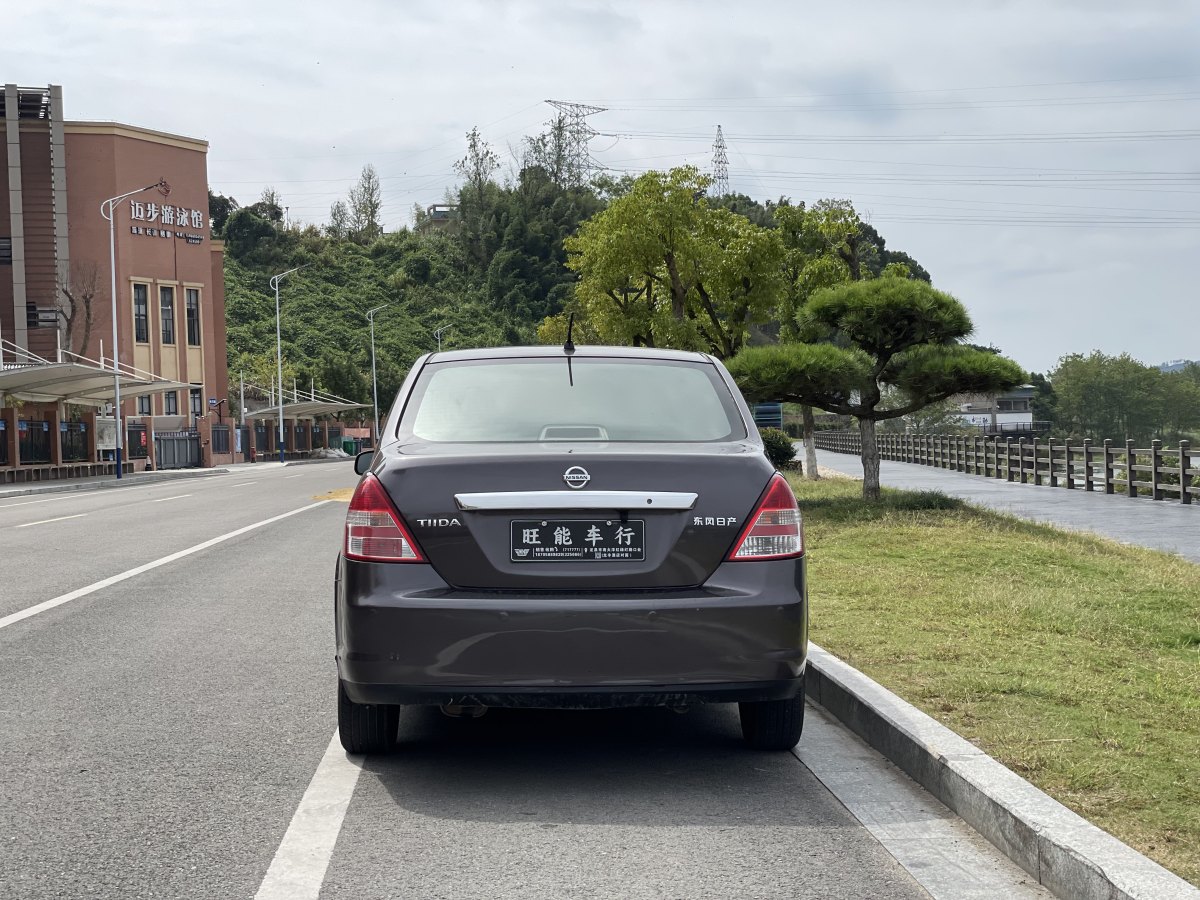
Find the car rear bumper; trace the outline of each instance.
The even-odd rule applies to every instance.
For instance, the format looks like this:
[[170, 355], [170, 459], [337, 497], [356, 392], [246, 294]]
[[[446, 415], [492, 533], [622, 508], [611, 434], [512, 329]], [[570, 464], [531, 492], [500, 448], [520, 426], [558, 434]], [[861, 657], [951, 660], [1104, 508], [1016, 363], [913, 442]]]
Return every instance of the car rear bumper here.
[[659, 705], [777, 699], [794, 696], [801, 688], [807, 650], [807, 616], [803, 559], [722, 564], [702, 588], [656, 592], [527, 594], [454, 590], [430, 566], [363, 563], [340, 559], [338, 568], [336, 612], [338, 670], [350, 699], [362, 703], [428, 704], [450, 702], [488, 705], [568, 708]]

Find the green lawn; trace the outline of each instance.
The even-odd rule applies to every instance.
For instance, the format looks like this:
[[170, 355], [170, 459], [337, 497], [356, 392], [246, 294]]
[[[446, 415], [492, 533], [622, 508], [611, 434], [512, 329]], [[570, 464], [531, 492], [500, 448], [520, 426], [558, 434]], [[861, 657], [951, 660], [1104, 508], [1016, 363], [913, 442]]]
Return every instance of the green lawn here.
[[808, 549], [812, 639], [973, 742], [1072, 809], [1194, 883], [1200, 883], [1200, 566], [1154, 551], [1136, 549], [972, 509], [942, 495], [887, 491], [880, 505], [864, 504], [857, 480], [808, 482], [792, 478], [804, 517]]

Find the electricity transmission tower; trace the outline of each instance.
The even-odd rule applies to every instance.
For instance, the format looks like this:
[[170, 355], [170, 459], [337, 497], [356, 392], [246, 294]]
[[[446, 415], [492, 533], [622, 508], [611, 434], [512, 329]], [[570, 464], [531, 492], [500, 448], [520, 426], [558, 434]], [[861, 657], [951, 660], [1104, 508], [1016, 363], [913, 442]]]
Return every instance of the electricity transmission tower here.
[[715, 197], [721, 197], [730, 194], [727, 149], [721, 126], [718, 124], [713, 148], [712, 169], [712, 184], [709, 192]]
[[570, 186], [577, 186], [585, 183], [591, 175], [600, 165], [590, 156], [587, 142], [598, 133], [585, 121], [588, 117], [607, 110], [603, 108], [584, 104], [553, 100], [545, 100], [559, 112], [560, 132], [565, 140], [565, 183]]

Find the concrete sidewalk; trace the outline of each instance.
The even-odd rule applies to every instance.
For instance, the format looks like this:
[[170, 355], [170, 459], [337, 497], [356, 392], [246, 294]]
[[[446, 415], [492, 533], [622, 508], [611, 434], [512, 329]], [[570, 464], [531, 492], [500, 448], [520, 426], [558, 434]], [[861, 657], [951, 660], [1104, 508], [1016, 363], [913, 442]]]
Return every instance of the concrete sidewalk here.
[[[1200, 505], [1126, 497], [1024, 484], [919, 465], [883, 460], [880, 475], [883, 486], [914, 490], [935, 490], [979, 506], [1025, 519], [1071, 530], [1089, 532], [1123, 543], [1174, 553], [1200, 564]], [[858, 456], [817, 450], [819, 465], [862, 479], [862, 467]]]

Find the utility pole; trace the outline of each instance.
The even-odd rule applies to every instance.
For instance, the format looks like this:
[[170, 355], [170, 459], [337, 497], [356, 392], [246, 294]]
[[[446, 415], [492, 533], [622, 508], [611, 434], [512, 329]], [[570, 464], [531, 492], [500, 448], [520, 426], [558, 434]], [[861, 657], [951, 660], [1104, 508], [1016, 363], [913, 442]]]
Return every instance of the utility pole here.
[[375, 350], [374, 315], [392, 304], [384, 304], [367, 311], [366, 315], [370, 328], [371, 365], [372, 371], [373, 409], [372, 446], [378, 448], [378, 432], [379, 422]]
[[278, 453], [280, 464], [285, 461], [284, 441], [283, 396], [281, 341], [280, 299], [279, 284], [283, 278], [305, 267], [300, 266], [272, 276], [269, 282], [275, 292], [277, 344], [277, 371], [279, 395], [278, 400]]
[[559, 111], [563, 124], [563, 133], [568, 143], [565, 182], [567, 186], [578, 186], [586, 183], [594, 170], [601, 168], [591, 156], [588, 147], [588, 141], [599, 133], [586, 122], [587, 117], [606, 111], [606, 108], [577, 103], [554, 100], [544, 101]]
[[710, 190], [711, 195], [716, 199], [730, 194], [727, 148], [723, 135], [722, 127], [718, 124], [713, 148], [712, 171], [712, 184]]
[[[109, 223], [110, 275], [111, 282], [110, 289], [112, 328], [112, 367], [114, 382], [114, 398], [113, 403], [114, 421], [116, 432], [115, 459], [116, 479], [122, 479], [124, 439], [122, 424], [119, 357], [117, 282], [115, 242], [115, 208], [129, 197], [157, 188], [166, 196], [171, 190], [165, 179], [161, 178], [156, 183], [103, 200], [100, 207], [101, 215]], [[103, 349], [100, 356], [103, 365]]]

